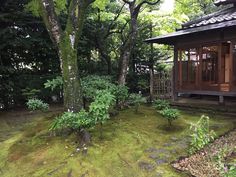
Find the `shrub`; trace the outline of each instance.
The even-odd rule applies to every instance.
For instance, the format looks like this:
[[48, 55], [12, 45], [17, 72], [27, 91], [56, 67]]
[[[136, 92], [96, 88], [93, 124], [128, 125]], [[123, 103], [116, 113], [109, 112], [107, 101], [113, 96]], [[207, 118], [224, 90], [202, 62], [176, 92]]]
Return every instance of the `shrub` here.
[[89, 107], [89, 113], [93, 119], [93, 120], [95, 124], [99, 123], [101, 126], [100, 130], [101, 136], [99, 137], [102, 137], [102, 127], [105, 122], [110, 118], [109, 114], [109, 110], [112, 105], [113, 104], [115, 100], [115, 96], [113, 95], [109, 92], [105, 90], [101, 91], [98, 91], [95, 98], [95, 101], [91, 103], [91, 104]]
[[51, 131], [60, 130], [67, 130], [65, 129], [71, 130], [75, 132], [78, 132], [81, 128], [85, 128], [90, 127], [94, 124], [92, 120], [89, 116], [87, 112], [85, 110], [81, 110], [79, 113], [67, 112], [64, 113], [60, 116], [55, 119], [50, 128]]
[[161, 109], [160, 113], [163, 117], [164, 118], [168, 121], [170, 127], [172, 125], [172, 121], [173, 121], [179, 118], [180, 116], [179, 111], [176, 109], [168, 108], [166, 108], [162, 110]]
[[115, 95], [117, 104], [119, 104], [123, 105], [124, 103], [127, 99], [129, 95], [128, 92], [128, 87], [126, 86], [121, 85], [117, 85], [115, 89], [114, 94]]
[[135, 109], [136, 114], [137, 113], [140, 105], [141, 105], [141, 104], [146, 102], [146, 99], [139, 94], [133, 94], [135, 93], [131, 94], [130, 93], [129, 99], [130, 97], [130, 103], [134, 105]]
[[200, 117], [200, 119], [196, 124], [192, 124], [190, 128], [191, 132], [192, 130], [191, 139], [190, 147], [189, 151], [191, 155], [192, 154], [201, 149], [211, 141], [214, 140], [215, 134], [215, 133], [212, 129], [210, 132], [209, 127], [209, 117], [204, 115]]
[[40, 90], [38, 89], [32, 89], [28, 87], [25, 87], [27, 88], [20, 90], [22, 91], [22, 95], [27, 99], [30, 99], [37, 98], [39, 93], [40, 93]]
[[162, 110], [166, 108], [169, 108], [170, 106], [168, 101], [159, 99], [157, 100], [155, 100], [154, 103], [154, 108], [158, 110]]
[[51, 90], [52, 91], [56, 89], [57, 88], [62, 89], [63, 85], [63, 80], [61, 76], [57, 76], [56, 78], [51, 80], [47, 80], [47, 81], [48, 82], [44, 83], [44, 87], [46, 88], [50, 88]]
[[29, 99], [27, 103], [26, 104], [29, 110], [30, 109], [32, 111], [39, 110], [43, 111], [47, 111], [49, 109], [49, 105], [48, 104], [43, 102], [43, 101], [39, 99], [33, 98], [34, 99]]

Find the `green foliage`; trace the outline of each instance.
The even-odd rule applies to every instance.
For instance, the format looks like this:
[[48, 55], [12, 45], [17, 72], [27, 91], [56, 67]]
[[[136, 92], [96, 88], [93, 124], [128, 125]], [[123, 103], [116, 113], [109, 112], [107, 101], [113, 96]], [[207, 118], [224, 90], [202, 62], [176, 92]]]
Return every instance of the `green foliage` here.
[[106, 5], [109, 1], [110, 0], [95, 0], [94, 4], [93, 2], [93, 7], [95, 8], [99, 8], [100, 10], [104, 10]]
[[192, 124], [190, 128], [191, 132], [192, 130], [191, 139], [190, 147], [189, 151], [191, 155], [192, 154], [201, 149], [206, 145], [213, 140], [214, 140], [215, 134], [215, 133], [212, 129], [210, 132], [209, 127], [209, 117], [204, 115], [203, 114], [200, 119], [196, 124]]
[[101, 124], [105, 123], [108, 118], [109, 120], [109, 108], [111, 107], [115, 100], [115, 96], [110, 93], [110, 92], [106, 90], [101, 90], [103, 91], [98, 91], [95, 98], [95, 101], [91, 103], [91, 105], [89, 107], [89, 112], [91, 116], [92, 116], [95, 123], [101, 123]]
[[49, 109], [49, 105], [48, 104], [43, 102], [42, 100], [34, 98], [35, 99], [29, 99], [27, 103], [26, 104], [29, 110], [30, 109], [32, 111], [40, 110], [43, 111], [47, 111]]
[[170, 107], [169, 102], [166, 100], [164, 100], [158, 99], [154, 101], [154, 108], [157, 110], [162, 110]]
[[117, 103], [121, 103], [121, 104], [125, 101], [126, 101], [129, 95], [128, 91], [128, 87], [126, 86], [121, 85], [117, 85], [115, 89], [114, 95], [115, 95], [117, 102]]
[[93, 126], [93, 122], [89, 115], [85, 110], [82, 110], [78, 113], [68, 112], [62, 113], [64, 114], [60, 116], [55, 119], [50, 128], [51, 131], [60, 130], [64, 130], [68, 129], [77, 132], [75, 131], [79, 131], [82, 128], [90, 127]]
[[44, 87], [46, 88], [50, 88], [51, 90], [52, 91], [56, 89], [57, 88], [58, 88], [62, 89], [63, 85], [63, 81], [61, 76], [57, 76], [56, 78], [51, 80], [47, 80], [47, 81], [48, 82], [44, 83]]
[[163, 117], [164, 118], [168, 121], [170, 127], [172, 125], [172, 121], [173, 121], [179, 118], [180, 116], [180, 114], [178, 110], [176, 109], [168, 108], [168, 107], [160, 111], [160, 113]]
[[40, 90], [36, 89], [31, 89], [28, 87], [24, 89], [22, 89], [22, 94], [25, 98], [26, 96], [26, 99], [30, 99], [37, 98], [37, 96], [40, 92]]
[[137, 94], [133, 93], [134, 94], [130, 94], [129, 99], [130, 103], [134, 105], [135, 109], [136, 114], [137, 113], [140, 105], [141, 105], [141, 104], [146, 102], [146, 99], [144, 97], [143, 98], [141, 94]]
[[25, 6], [25, 10], [30, 12], [37, 17], [41, 16], [40, 15], [40, 10], [39, 12], [40, 7], [40, 3], [39, 0], [32, 0]]
[[104, 91], [98, 91], [95, 97], [95, 101], [91, 103], [89, 107], [89, 111], [87, 112], [84, 110], [82, 110], [78, 113], [69, 112], [65, 112], [62, 116], [57, 117], [52, 124], [50, 128], [51, 131], [59, 130], [72, 130], [73, 132], [77, 132], [82, 128], [89, 128], [94, 126], [99, 123], [101, 124], [101, 125], [105, 123], [108, 118], [109, 120], [109, 109], [112, 105], [114, 102], [115, 96], [108, 92], [109, 91], [102, 90]]
[[89, 75], [89, 76], [82, 78], [81, 84], [82, 86], [83, 95], [88, 99], [93, 100], [96, 95], [97, 91], [102, 90], [109, 90], [110, 92], [114, 92], [115, 88], [115, 85], [111, 83], [111, 81], [110, 77], [105, 76]]

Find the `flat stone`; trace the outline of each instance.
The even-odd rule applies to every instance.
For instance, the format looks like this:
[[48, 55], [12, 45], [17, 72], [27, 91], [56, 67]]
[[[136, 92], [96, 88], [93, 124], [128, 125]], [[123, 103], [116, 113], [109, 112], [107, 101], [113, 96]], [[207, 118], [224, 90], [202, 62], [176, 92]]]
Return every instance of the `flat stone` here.
[[171, 140], [175, 142], [178, 141], [178, 138], [174, 136], [170, 138]]
[[152, 147], [147, 149], [143, 152], [150, 152], [148, 153], [156, 152], [159, 150], [157, 149]]
[[173, 146], [172, 145], [172, 143], [166, 143], [162, 146], [167, 147]]
[[157, 160], [156, 161], [157, 166], [158, 165], [161, 165], [168, 162], [164, 159], [159, 159]]
[[150, 158], [154, 160], [159, 159], [161, 157], [157, 154], [150, 154], [149, 157]]
[[142, 161], [138, 163], [140, 169], [144, 170], [149, 171], [149, 172], [154, 170], [155, 169], [155, 165], [147, 162]]

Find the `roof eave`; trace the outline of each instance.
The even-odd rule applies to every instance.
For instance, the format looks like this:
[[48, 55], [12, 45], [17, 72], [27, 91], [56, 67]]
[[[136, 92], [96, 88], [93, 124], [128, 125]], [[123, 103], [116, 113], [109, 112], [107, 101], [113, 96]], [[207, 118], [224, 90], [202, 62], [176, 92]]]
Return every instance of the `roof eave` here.
[[145, 40], [145, 42], [150, 43], [154, 43], [170, 45], [174, 45], [180, 37], [182, 37], [188, 35], [199, 33], [206, 31], [214, 30], [224, 28], [236, 26], [236, 20], [231, 20], [233, 21], [229, 21], [221, 23], [204, 26], [197, 27], [184, 30], [182, 30], [172, 33], [158, 37], [156, 37]]

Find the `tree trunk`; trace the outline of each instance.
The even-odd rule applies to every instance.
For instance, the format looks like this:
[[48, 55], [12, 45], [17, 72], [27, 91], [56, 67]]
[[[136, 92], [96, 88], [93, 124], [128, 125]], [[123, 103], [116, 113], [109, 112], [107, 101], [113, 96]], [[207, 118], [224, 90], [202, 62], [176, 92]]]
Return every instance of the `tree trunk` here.
[[[154, 47], [152, 42], [150, 45], [150, 53], [149, 64], [150, 80], [150, 101], [151, 103], [154, 99], [154, 89], [153, 91], [154, 87]], [[153, 37], [152, 32], [153, 34], [152, 22], [150, 25], [150, 38], [152, 38]]]
[[63, 90], [64, 88], [64, 106], [66, 110], [66, 111], [73, 112], [78, 112], [82, 107], [82, 98], [81, 87], [79, 77], [77, 59], [78, 61], [77, 54], [77, 49], [74, 49], [73, 45], [70, 40], [73, 40], [70, 35], [65, 34], [62, 38], [62, 39], [59, 46], [59, 55], [61, 59], [62, 63], [62, 74], [64, 85]]
[[129, 5], [131, 17], [130, 28], [130, 35], [129, 35], [127, 40], [123, 46], [121, 50], [120, 61], [119, 65], [119, 69], [118, 84], [121, 85], [125, 85], [126, 81], [126, 77], [127, 77], [129, 61], [135, 44], [135, 41], [137, 37], [137, 21], [138, 13], [135, 13], [135, 4], [131, 4]]

